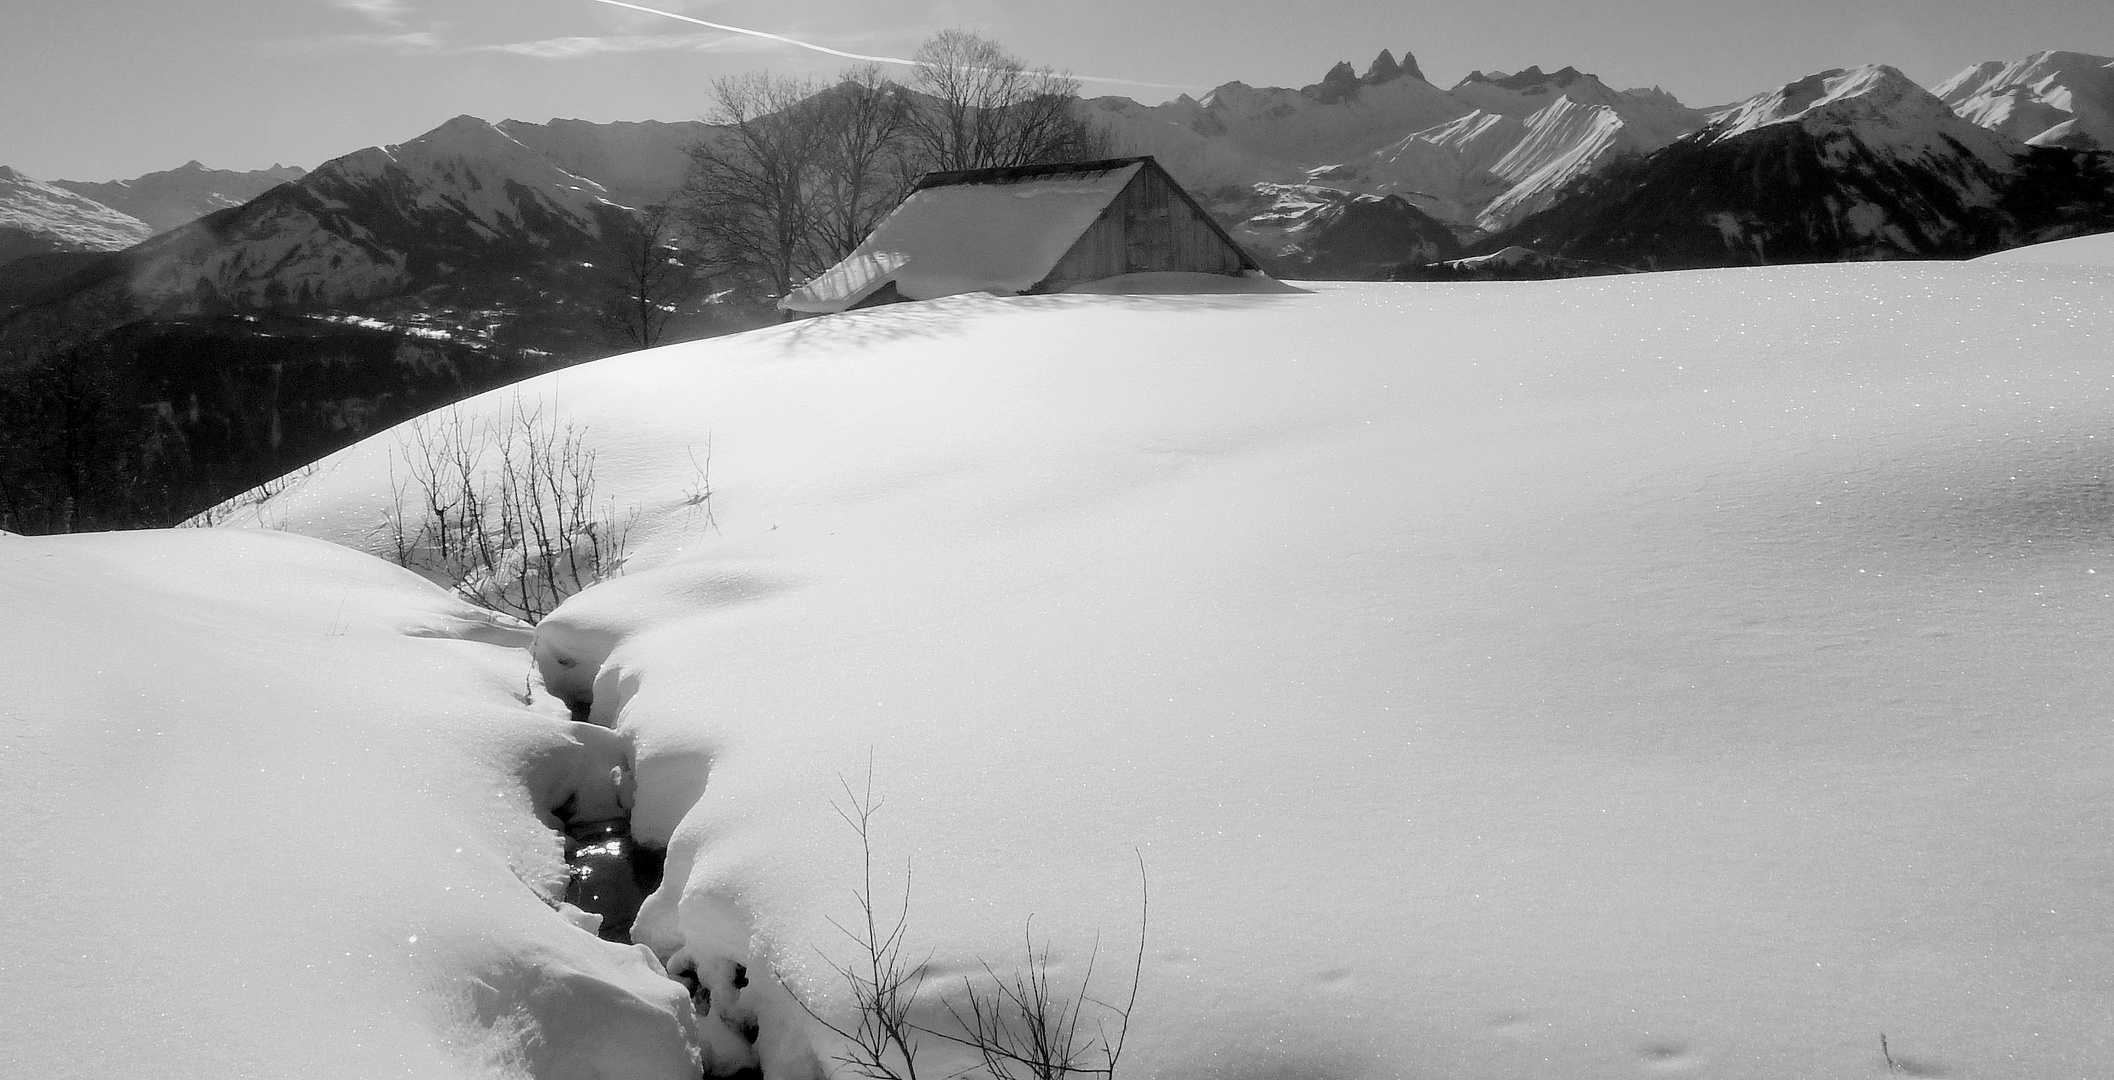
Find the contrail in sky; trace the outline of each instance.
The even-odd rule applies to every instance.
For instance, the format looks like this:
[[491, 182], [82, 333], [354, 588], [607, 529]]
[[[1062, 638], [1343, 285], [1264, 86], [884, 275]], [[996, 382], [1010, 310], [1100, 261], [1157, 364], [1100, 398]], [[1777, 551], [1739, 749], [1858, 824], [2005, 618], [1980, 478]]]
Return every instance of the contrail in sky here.
[[[778, 34], [708, 21], [685, 15], [618, 0], [594, 0], [599, 3], [683, 21], [725, 32], [765, 39], [846, 59], [911, 67], [916, 66], [915, 61], [895, 57], [868, 55], [844, 51]], [[1183, 90], [1186, 86], [1125, 79], [1075, 75], [1071, 77], [1087, 82], [1110, 83], [1153, 88]]]

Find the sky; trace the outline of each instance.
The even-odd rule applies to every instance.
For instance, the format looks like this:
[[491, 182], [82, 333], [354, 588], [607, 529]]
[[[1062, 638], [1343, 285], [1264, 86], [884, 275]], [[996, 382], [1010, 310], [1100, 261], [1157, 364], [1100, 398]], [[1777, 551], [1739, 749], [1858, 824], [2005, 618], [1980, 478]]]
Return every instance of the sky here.
[[[366, 146], [406, 141], [461, 113], [497, 119], [684, 120], [707, 114], [713, 78], [751, 70], [830, 77], [851, 61], [777, 40], [723, 31], [590, 0], [9, 0], [0, 6], [0, 161], [39, 179], [116, 180], [197, 160], [215, 168], [307, 167]], [[1978, 60], [2015, 59], [2051, 47], [2114, 56], [2114, 4], [2104, 0], [2022, 0], [1999, 7], [1982, 0], [1542, 0], [1080, 0], [1035, 4], [1004, 0], [639, 0], [643, 5], [856, 54], [907, 58], [930, 33], [956, 26], [994, 37], [1029, 62], [1078, 74], [1088, 95], [1121, 94], [1150, 104], [1236, 80], [1255, 85], [1308, 85], [1340, 59], [1363, 69], [1381, 49], [1415, 54], [1429, 80], [1448, 87], [1470, 71], [1573, 65], [1619, 87], [1659, 85], [1693, 106], [1729, 103], [1826, 68], [1888, 62], [1929, 87]]]

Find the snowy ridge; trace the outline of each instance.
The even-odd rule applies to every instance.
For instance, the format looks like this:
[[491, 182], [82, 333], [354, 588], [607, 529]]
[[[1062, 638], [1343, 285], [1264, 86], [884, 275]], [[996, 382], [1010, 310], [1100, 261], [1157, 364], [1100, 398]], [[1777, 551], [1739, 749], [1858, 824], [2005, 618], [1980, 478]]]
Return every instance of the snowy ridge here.
[[1960, 116], [1979, 125], [2032, 144], [2084, 150], [2114, 150], [2114, 58], [2065, 51], [2043, 51], [2018, 62], [1985, 62], [1964, 70], [1936, 88], [1933, 92]]
[[1565, 95], [1530, 116], [1524, 124], [1523, 138], [1490, 170], [1509, 184], [1505, 192], [1491, 201], [1476, 219], [1483, 230], [1495, 233], [1550, 203], [1563, 188], [1597, 171], [1618, 154], [1648, 154], [1697, 128], [1702, 122], [1700, 114], [1676, 105], [1669, 108], [1654, 102], [1581, 103]]
[[1943, 101], [1888, 65], [1869, 65], [1821, 72], [1760, 95], [1719, 115], [1698, 137], [1704, 143], [1728, 141], [1778, 125], [1797, 125], [1813, 136], [1840, 144], [1854, 142], [1872, 150], [1915, 155], [1947, 154], [1957, 147], [1992, 169], [2013, 167], [2021, 142], [1961, 120]]
[[25, 254], [50, 251], [116, 251], [145, 240], [153, 231], [145, 222], [80, 194], [30, 177], [10, 167], [0, 166], [0, 264]]

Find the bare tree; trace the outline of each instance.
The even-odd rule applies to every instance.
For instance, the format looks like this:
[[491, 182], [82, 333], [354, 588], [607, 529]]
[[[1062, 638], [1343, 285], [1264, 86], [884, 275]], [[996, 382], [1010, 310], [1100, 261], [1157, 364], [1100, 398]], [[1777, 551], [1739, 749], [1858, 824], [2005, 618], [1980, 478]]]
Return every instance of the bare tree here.
[[1033, 70], [995, 41], [958, 29], [949, 29], [930, 37], [917, 51], [912, 85], [929, 99], [913, 114], [911, 135], [920, 159], [931, 169], [956, 170], [1014, 166], [1106, 156], [1110, 139], [1077, 112], [1079, 84], [1075, 79], [1046, 67]]
[[810, 1017], [844, 1041], [847, 1049], [834, 1060], [864, 1080], [916, 1080], [920, 1028], [911, 1020], [911, 1009], [925, 981], [925, 965], [904, 954], [909, 904], [908, 867], [901, 909], [891, 919], [877, 909], [873, 861], [873, 818], [883, 803], [872, 792], [872, 766], [869, 762], [864, 792], [853, 789], [844, 777], [838, 777], [848, 802], [831, 806], [859, 838], [862, 849], [862, 882], [856, 894], [861, 916], [851, 927], [831, 921], [859, 950], [854, 961], [825, 960], [840, 974], [852, 996], [855, 1020], [847, 1027], [825, 1017], [796, 995], [795, 1000]]
[[[1035, 941], [1031, 917], [1024, 931], [1025, 951], [1019, 968], [1006, 973], [987, 961], [979, 962], [987, 983], [980, 987], [974, 977], [964, 977], [960, 1003], [943, 1002], [953, 1029], [928, 1027], [912, 1015], [926, 981], [927, 963], [905, 954], [910, 898], [907, 866], [901, 908], [890, 914], [879, 909], [875, 888], [873, 819], [883, 803], [874, 795], [870, 762], [863, 793], [839, 775], [847, 802], [831, 805], [861, 841], [863, 877], [854, 893], [860, 917], [850, 924], [831, 923], [853, 943], [854, 959], [844, 962], [825, 958], [851, 993], [852, 1019], [845, 1021], [826, 1017], [796, 994], [794, 1000], [815, 1022], [843, 1041], [846, 1049], [833, 1060], [860, 1080], [917, 1080], [921, 1034], [974, 1051], [986, 1080], [1115, 1080], [1141, 986], [1149, 918], [1149, 886], [1141, 853], [1139, 937], [1127, 994], [1120, 1002], [1093, 997], [1098, 938], [1075, 989], [1053, 983], [1051, 946]], [[974, 1067], [950, 1074], [949, 1080], [974, 1075]]]
[[824, 151], [818, 175], [817, 245], [829, 261], [840, 259], [858, 246], [901, 199], [913, 177], [906, 137], [910, 130], [913, 106], [902, 88], [884, 78], [878, 65], [867, 64], [845, 70], [838, 84], [825, 93], [820, 118], [824, 128]]
[[669, 203], [643, 206], [622, 232], [610, 238], [609, 294], [597, 322], [617, 343], [649, 349], [658, 343], [681, 304], [695, 297], [703, 284], [696, 270], [687, 265], [676, 243], [677, 213]]
[[819, 207], [812, 182], [826, 143], [820, 105], [813, 100], [821, 87], [809, 80], [753, 72], [714, 81], [715, 120], [723, 129], [690, 148], [692, 168], [680, 197], [683, 216], [711, 267], [757, 283], [774, 295], [782, 295], [827, 265], [815, 241]]
[[756, 293], [780, 297], [857, 248], [906, 193], [920, 171], [1004, 166], [1108, 156], [1111, 140], [1078, 112], [1078, 82], [1045, 68], [1031, 70], [993, 41], [952, 29], [930, 39], [919, 50], [914, 93], [887, 80], [874, 64], [851, 68], [832, 86], [758, 71], [714, 82], [712, 120], [721, 127], [691, 149], [692, 168], [679, 199], [680, 217], [694, 238], [707, 270], [745, 284]]

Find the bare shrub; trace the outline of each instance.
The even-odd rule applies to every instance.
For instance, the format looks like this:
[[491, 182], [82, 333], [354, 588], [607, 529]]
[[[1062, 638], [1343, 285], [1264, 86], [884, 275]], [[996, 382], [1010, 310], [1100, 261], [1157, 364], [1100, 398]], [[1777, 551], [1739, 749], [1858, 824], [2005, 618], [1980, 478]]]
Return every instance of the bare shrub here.
[[847, 802], [831, 804], [860, 839], [862, 851], [862, 882], [856, 893], [861, 918], [853, 927], [831, 921], [853, 943], [858, 954], [849, 962], [828, 961], [851, 991], [857, 1020], [848, 1029], [822, 1016], [795, 996], [809, 1016], [845, 1041], [850, 1049], [833, 1059], [858, 1076], [873, 1080], [917, 1080], [918, 1027], [910, 1020], [909, 1012], [925, 980], [923, 963], [909, 964], [903, 956], [909, 900], [909, 872], [906, 866], [901, 909], [885, 925], [876, 908], [871, 823], [882, 802], [873, 795], [870, 767], [864, 792], [857, 792], [840, 776]]
[[[964, 977], [961, 1003], [946, 1004], [954, 1029], [927, 1027], [912, 1018], [912, 1009], [926, 980], [925, 965], [905, 959], [910, 876], [906, 867], [901, 907], [886, 919], [879, 913], [874, 888], [872, 819], [882, 804], [873, 794], [870, 768], [864, 792], [856, 791], [840, 777], [847, 802], [831, 804], [859, 838], [862, 851], [862, 881], [855, 893], [861, 919], [849, 926], [831, 921], [854, 944], [855, 958], [847, 962], [827, 961], [851, 992], [856, 1021], [848, 1026], [829, 1020], [795, 996], [809, 1016], [849, 1046], [833, 1060], [864, 1080], [917, 1080], [918, 1035], [935, 1037], [973, 1050], [990, 1080], [1065, 1080], [1076, 1077], [1115, 1078], [1139, 993], [1149, 920], [1149, 884], [1140, 854], [1141, 905], [1137, 948], [1127, 995], [1119, 1004], [1090, 994], [1099, 952], [1098, 938], [1075, 989], [1053, 983], [1050, 944], [1036, 941], [1030, 916], [1023, 935], [1025, 949], [1017, 968], [1003, 971], [989, 961], [979, 960], [983, 979]], [[949, 1080], [977, 1071], [974, 1067], [948, 1076]]]
[[[1024, 952], [1021, 967], [1003, 975], [987, 961], [981, 964], [988, 983], [979, 987], [973, 979], [964, 979], [967, 1010], [950, 1004], [950, 1012], [967, 1036], [946, 1036], [975, 1049], [993, 1080], [1062, 1080], [1074, 1076], [1114, 1077], [1125, 1042], [1142, 972], [1149, 898], [1141, 906], [1139, 949], [1127, 998], [1120, 1006], [1089, 996], [1099, 950], [1098, 940], [1076, 990], [1068, 993], [1051, 985], [1049, 942], [1036, 943], [1031, 919], [1023, 931]], [[1098, 1011], [1091, 1032], [1083, 1027], [1089, 1005]]]
[[578, 590], [615, 574], [622, 566], [636, 509], [620, 514], [613, 501], [596, 500], [595, 454], [578, 425], [556, 422], [517, 397], [505, 418], [492, 423], [456, 410], [415, 420], [398, 443], [390, 471], [395, 500], [384, 523], [396, 561], [446, 585], [472, 603], [534, 622]]

